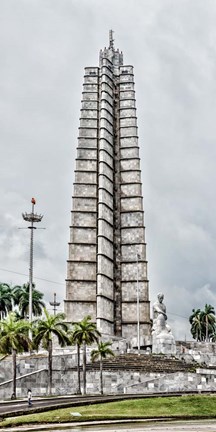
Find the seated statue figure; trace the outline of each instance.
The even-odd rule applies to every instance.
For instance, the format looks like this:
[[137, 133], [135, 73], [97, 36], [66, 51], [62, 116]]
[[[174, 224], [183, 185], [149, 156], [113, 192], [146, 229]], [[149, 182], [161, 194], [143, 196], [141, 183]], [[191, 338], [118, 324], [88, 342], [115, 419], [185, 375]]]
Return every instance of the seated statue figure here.
[[157, 296], [158, 300], [153, 305], [153, 331], [158, 334], [162, 332], [170, 332], [170, 327], [167, 325], [166, 320], [167, 322], [166, 307], [164, 303], [163, 304], [164, 295], [161, 293], [160, 292]]
[[167, 324], [167, 320], [166, 307], [164, 303], [163, 304], [164, 296], [161, 292], [157, 296], [157, 301], [153, 305], [153, 325], [152, 329], [153, 345], [153, 352], [162, 353], [166, 354], [167, 353], [175, 353], [175, 343], [174, 338], [172, 334], [170, 326]]
[[153, 305], [153, 319], [157, 319], [160, 314], [165, 322], [167, 319], [166, 311], [166, 307], [164, 303], [163, 302], [164, 297], [163, 293], [159, 293], [157, 296], [158, 300]]

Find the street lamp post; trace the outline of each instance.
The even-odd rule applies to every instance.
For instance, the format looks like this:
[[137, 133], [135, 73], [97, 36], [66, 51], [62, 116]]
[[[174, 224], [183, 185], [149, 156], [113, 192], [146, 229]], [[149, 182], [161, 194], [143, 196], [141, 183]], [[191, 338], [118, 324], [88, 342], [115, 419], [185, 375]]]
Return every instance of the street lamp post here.
[[49, 302], [51, 306], [53, 306], [54, 315], [56, 315], [56, 311], [58, 306], [60, 306], [60, 302], [57, 302], [56, 299], [56, 293], [54, 293], [54, 301], [53, 302]]
[[29, 322], [32, 323], [32, 299], [33, 279], [33, 244], [34, 236], [33, 238], [34, 229], [36, 229], [37, 228], [33, 225], [36, 223], [41, 222], [43, 215], [39, 215], [35, 213], [34, 212], [34, 207], [36, 203], [36, 201], [33, 197], [31, 200], [32, 205], [32, 209], [31, 213], [22, 213], [22, 216], [24, 220], [29, 222], [32, 223], [28, 227], [30, 230], [30, 253], [29, 274]]
[[137, 341], [138, 355], [140, 355], [140, 318], [139, 297], [139, 265], [140, 255], [138, 254], [136, 255], [137, 261]]

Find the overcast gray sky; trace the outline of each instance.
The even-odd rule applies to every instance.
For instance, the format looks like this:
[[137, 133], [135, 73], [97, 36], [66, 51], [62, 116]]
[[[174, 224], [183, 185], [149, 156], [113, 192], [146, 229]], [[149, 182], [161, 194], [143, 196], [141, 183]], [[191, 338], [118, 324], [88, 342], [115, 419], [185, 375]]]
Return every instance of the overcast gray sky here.
[[216, 155], [216, 2], [211, 0], [0, 0], [0, 142], [1, 154], [0, 189], [0, 281], [15, 284], [27, 283], [29, 262], [29, 230], [18, 230], [26, 225], [20, 214], [31, 209], [31, 196], [37, 199], [37, 212], [45, 215], [40, 226], [47, 228], [35, 232], [35, 276], [55, 283], [36, 279], [37, 288], [44, 292], [46, 301], [51, 300], [55, 290], [62, 306], [65, 293], [66, 262], [67, 258], [74, 162], [76, 151], [84, 66], [98, 66], [98, 51], [108, 44], [108, 31], [112, 28], [115, 32], [115, 46], [124, 52], [124, 63], [135, 65], [135, 75], [145, 214], [147, 253], [149, 264], [150, 298], [153, 302], [159, 290], [164, 292], [170, 322], [176, 338], [185, 338], [189, 333], [188, 317], [193, 307], [204, 307], [206, 302], [216, 307], [216, 202], [215, 195], [216, 173], [215, 165]]

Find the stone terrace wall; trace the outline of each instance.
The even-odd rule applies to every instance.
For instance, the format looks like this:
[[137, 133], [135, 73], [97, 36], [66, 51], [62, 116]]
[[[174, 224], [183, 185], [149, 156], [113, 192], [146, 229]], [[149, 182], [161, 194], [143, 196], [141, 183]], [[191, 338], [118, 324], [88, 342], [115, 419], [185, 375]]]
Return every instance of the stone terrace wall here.
[[193, 341], [188, 342], [180, 341], [176, 341], [177, 352], [177, 356], [187, 362], [191, 362], [193, 360], [202, 365], [204, 364], [211, 367], [212, 366], [216, 366], [216, 344], [214, 343], [199, 342]]
[[[104, 366], [104, 390], [106, 394], [123, 393], [148, 393], [186, 391], [216, 391], [216, 368], [198, 368], [191, 366], [181, 372], [170, 367], [170, 373], [165, 373], [162, 365], [164, 357], [158, 360], [161, 365], [161, 369], [147, 368], [144, 363], [148, 363], [149, 355], [141, 355], [140, 366], [135, 368], [138, 357], [136, 354], [124, 354], [119, 357], [119, 366], [113, 364], [118, 362], [118, 356], [109, 367], [108, 360]], [[26, 397], [27, 389], [31, 387], [33, 396], [47, 396], [47, 383], [48, 379], [47, 370], [47, 357], [45, 353], [38, 356], [18, 356], [17, 367], [17, 397]], [[77, 390], [76, 352], [74, 351], [67, 354], [66, 350], [53, 357], [53, 387], [52, 391], [53, 395], [71, 394], [75, 394]], [[11, 357], [1, 360], [0, 367], [0, 399], [10, 399], [12, 392], [12, 370]], [[100, 386], [99, 368], [94, 365], [88, 365], [87, 376], [87, 392], [91, 394], [98, 394]], [[120, 358], [124, 358], [124, 362], [120, 365]], [[183, 352], [181, 356], [185, 356], [190, 354]], [[88, 361], [89, 359], [90, 350], [88, 350]], [[178, 361], [173, 360], [173, 364]], [[172, 361], [171, 358], [166, 361]], [[212, 346], [213, 351], [215, 347]]]
[[[187, 391], [216, 391], [216, 370], [197, 369], [196, 373], [180, 372], [168, 374], [158, 373], [149, 373], [126, 370], [104, 371], [104, 392], [107, 394], [125, 393], [132, 394], [147, 393]], [[31, 387], [33, 397], [47, 395], [47, 371], [45, 370], [20, 378], [17, 382], [17, 396], [25, 398], [27, 394], [27, 389]], [[75, 370], [53, 370], [53, 381], [54, 385], [52, 391], [53, 395], [60, 395], [75, 394], [77, 390], [77, 374]], [[99, 379], [99, 371], [89, 371], [87, 374], [87, 393], [92, 394], [98, 394], [100, 386]], [[12, 382], [7, 382], [4, 384], [0, 384], [0, 400], [9, 399], [12, 393]]]
[[[215, 356], [216, 344], [178, 343], [178, 357], [190, 363], [193, 359], [202, 364], [202, 368], [190, 368], [190, 371], [169, 373], [147, 371], [145, 367], [135, 370], [127, 363], [124, 368], [117, 367], [104, 370], [104, 393], [143, 393], [179, 391], [216, 391], [216, 361]], [[32, 389], [33, 397], [47, 395], [47, 353], [42, 353], [36, 356], [18, 356], [17, 363], [17, 397], [26, 397], [28, 388]], [[53, 356], [53, 395], [68, 394], [75, 394], [77, 390], [76, 351], [58, 350], [58, 355]], [[9, 399], [12, 393], [12, 365], [11, 358], [7, 357], [0, 362], [0, 400]], [[95, 368], [87, 371], [87, 392], [94, 394], [99, 393], [99, 370]], [[114, 341], [115, 349], [119, 352], [125, 352], [125, 346], [124, 341]], [[209, 360], [211, 368], [204, 368], [203, 363], [209, 364]], [[89, 362], [91, 348], [89, 347], [87, 357]], [[142, 357], [148, 359], [149, 355], [143, 354]]]

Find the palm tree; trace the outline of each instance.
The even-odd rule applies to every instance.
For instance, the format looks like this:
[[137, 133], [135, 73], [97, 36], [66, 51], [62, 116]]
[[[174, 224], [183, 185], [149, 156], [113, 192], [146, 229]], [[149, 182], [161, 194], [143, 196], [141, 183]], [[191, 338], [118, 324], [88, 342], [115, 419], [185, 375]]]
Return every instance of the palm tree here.
[[201, 313], [199, 314], [193, 318], [193, 320], [192, 324], [191, 331], [192, 334], [194, 339], [196, 339], [196, 341], [203, 341], [204, 337], [204, 333], [203, 322], [201, 315]]
[[16, 357], [17, 353], [21, 353], [29, 350], [31, 346], [31, 342], [28, 335], [28, 332], [30, 328], [30, 324], [24, 320], [17, 320], [15, 314], [11, 311], [6, 318], [0, 322], [0, 352], [7, 355], [12, 354], [12, 368], [13, 384], [12, 393], [16, 399]]
[[205, 330], [205, 341], [208, 342], [209, 340], [209, 332], [211, 332], [212, 325], [216, 324], [215, 323], [215, 311], [213, 306], [211, 305], [205, 304], [205, 306], [204, 311], [201, 312], [201, 316]]
[[[28, 316], [29, 312], [29, 290], [30, 286], [29, 283], [27, 283], [20, 286], [14, 287], [13, 291], [14, 303], [14, 304], [18, 306], [19, 310], [21, 316], [26, 318]], [[35, 289], [35, 284], [33, 284], [32, 295], [32, 309], [33, 315], [38, 316], [42, 315], [43, 309], [45, 306], [44, 302], [42, 301], [43, 295], [44, 294]]]
[[192, 313], [190, 317], [189, 316], [189, 321], [191, 325], [191, 333], [194, 339], [198, 340], [196, 341], [201, 341], [202, 337], [202, 329], [203, 327], [201, 317], [201, 310], [199, 309], [192, 309]]
[[83, 345], [83, 393], [86, 394], [86, 346], [98, 341], [98, 339], [101, 335], [99, 331], [97, 329], [96, 324], [91, 321], [91, 316], [87, 315], [89, 316], [84, 317], [82, 321], [76, 323], [74, 331], [74, 337], [79, 345], [79, 346]]
[[191, 331], [193, 338], [197, 340], [198, 341], [203, 341], [205, 340], [206, 342], [213, 338], [214, 340], [215, 328], [215, 322], [216, 322], [214, 306], [206, 304], [204, 310], [197, 309], [197, 310], [193, 309], [192, 311], [192, 315], [189, 317], [189, 321], [191, 325]]
[[110, 347], [113, 344], [110, 342], [102, 342], [102, 341], [98, 343], [98, 345], [97, 349], [92, 350], [91, 355], [92, 362], [93, 361], [95, 361], [99, 359], [100, 363], [100, 393], [103, 394], [103, 359], [107, 358], [108, 357], [114, 357], [114, 354]]
[[3, 319], [12, 309], [12, 291], [10, 285], [6, 283], [0, 283], [0, 319]]
[[53, 340], [53, 336], [56, 336], [61, 347], [63, 347], [70, 343], [69, 338], [67, 334], [68, 329], [68, 325], [64, 322], [65, 316], [62, 312], [55, 315], [49, 314], [45, 308], [44, 310], [45, 318], [39, 319], [35, 321], [36, 325], [33, 338], [33, 342], [34, 346], [38, 348], [41, 343], [43, 347], [48, 351], [48, 394], [52, 394], [52, 360]]
[[211, 340], [214, 344], [216, 341], [216, 334], [215, 327], [213, 331], [212, 329]]
[[79, 394], [81, 394], [81, 386], [80, 367], [80, 346], [82, 342], [80, 342], [80, 335], [76, 333], [77, 327], [77, 326], [75, 323], [72, 331], [70, 335], [70, 340], [72, 345], [76, 345], [77, 349], [77, 385], [77, 389], [76, 393]]
[[215, 324], [216, 323], [210, 324], [209, 322], [209, 326], [208, 333], [209, 341], [214, 342], [215, 342], [216, 331]]

